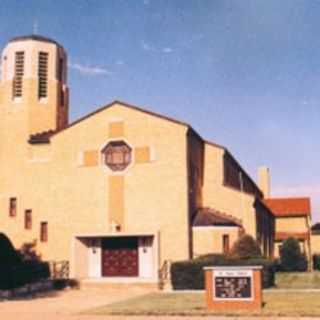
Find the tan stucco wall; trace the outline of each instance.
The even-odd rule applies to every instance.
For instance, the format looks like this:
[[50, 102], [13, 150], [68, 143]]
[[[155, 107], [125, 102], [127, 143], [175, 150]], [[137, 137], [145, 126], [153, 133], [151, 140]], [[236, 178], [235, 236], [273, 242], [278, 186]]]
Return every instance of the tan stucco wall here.
[[[97, 112], [53, 136], [49, 144], [27, 144], [30, 134], [56, 128], [62, 116], [67, 121], [68, 103], [63, 109], [59, 104], [59, 91], [63, 90], [67, 100], [66, 73], [61, 84], [56, 79], [57, 62], [59, 57], [66, 59], [64, 51], [51, 43], [29, 42], [10, 44], [3, 53], [8, 56], [0, 86], [0, 209], [2, 216], [0, 230], [12, 239], [16, 247], [20, 247], [23, 243], [37, 240], [37, 249], [44, 259], [55, 260], [70, 260], [74, 248], [72, 244], [75, 235], [90, 234], [110, 234], [113, 230], [111, 224], [114, 220], [121, 225], [121, 233], [159, 234], [159, 268], [165, 260], [180, 260], [190, 258], [192, 239], [196, 241], [193, 248], [202, 251], [211, 249], [211, 236], [218, 239], [213, 241], [213, 250], [220, 251], [220, 230], [213, 234], [209, 232], [197, 233], [193, 238], [190, 224], [197, 208], [207, 206], [241, 219], [245, 231], [256, 237], [256, 220], [254, 204], [254, 196], [223, 185], [223, 163], [224, 149], [204, 142], [188, 126], [142, 112], [116, 102], [110, 107]], [[101, 151], [111, 140], [123, 140], [132, 148], [132, 163], [122, 172], [113, 172], [103, 164]], [[25, 73], [23, 81], [23, 97], [12, 101], [12, 85], [14, 52], [21, 49], [25, 51]], [[37, 56], [41, 50], [49, 52], [48, 97], [39, 101], [37, 94]], [[40, 222], [48, 222], [48, 243], [39, 242]], [[17, 197], [17, 217], [8, 217], [8, 207], [10, 197]], [[32, 230], [24, 230], [24, 209], [32, 209]], [[239, 234], [232, 232], [230, 245]]]
[[255, 210], [253, 206], [254, 202], [254, 196], [234, 189], [223, 185], [223, 161], [224, 149], [209, 144], [205, 144], [205, 165], [203, 195], [203, 205], [204, 207], [208, 206], [220, 211], [225, 212], [241, 220], [246, 233], [250, 234], [255, 237], [256, 235], [256, 227]]
[[[73, 126], [53, 137], [50, 145], [29, 145], [25, 142], [28, 135], [27, 125], [22, 125], [25, 119], [23, 111], [10, 115], [2, 114], [1, 124], [5, 124], [8, 129], [11, 125], [15, 130], [5, 132], [5, 139], [1, 140], [0, 162], [6, 164], [1, 167], [0, 191], [1, 189], [0, 212], [4, 212], [1, 227], [14, 243], [18, 248], [23, 243], [34, 239], [38, 240], [37, 248], [45, 259], [70, 259], [72, 237], [76, 234], [97, 233], [110, 233], [109, 214], [109, 176], [120, 175], [124, 177], [124, 217], [123, 232], [138, 232], [142, 233], [159, 232], [160, 264], [167, 259], [176, 260], [189, 258], [188, 245], [189, 241], [186, 154], [186, 137], [187, 127], [171, 122], [117, 104]], [[122, 173], [115, 174], [101, 164], [101, 158], [98, 166], [84, 166], [81, 161], [85, 150], [101, 150], [109, 140], [108, 132], [109, 122], [123, 121], [123, 138], [133, 149], [140, 147], [150, 147], [152, 158], [149, 162], [135, 163], [133, 153], [133, 163]], [[45, 243], [39, 243], [39, 226], [41, 221], [48, 221], [49, 241]], [[33, 211], [33, 230], [24, 230], [23, 211], [27, 208]], [[8, 218], [8, 203], [10, 197], [17, 197], [18, 205], [18, 213], [16, 218]], [[12, 141], [16, 141], [17, 148], [12, 148]], [[16, 119], [20, 126], [13, 125]]]
[[287, 217], [283, 218], [279, 217], [276, 217], [276, 232], [308, 232], [309, 230], [308, 223], [308, 219], [305, 217]]
[[239, 235], [239, 227], [193, 227], [193, 241], [194, 255], [196, 256], [215, 253], [223, 253], [223, 235], [229, 235], [229, 243], [231, 248], [234, 242], [238, 239]]
[[[310, 233], [310, 228], [311, 222], [309, 216], [299, 216], [297, 217], [276, 217], [275, 224], [276, 233], [287, 233], [294, 237], [294, 233]], [[309, 261], [311, 264], [311, 257], [314, 249], [313, 246], [313, 242], [312, 238], [307, 237], [306, 239], [300, 239], [299, 241], [301, 249], [306, 254]], [[282, 241], [277, 241], [277, 245], [275, 247], [275, 257], [279, 257], [279, 247], [282, 243]]]

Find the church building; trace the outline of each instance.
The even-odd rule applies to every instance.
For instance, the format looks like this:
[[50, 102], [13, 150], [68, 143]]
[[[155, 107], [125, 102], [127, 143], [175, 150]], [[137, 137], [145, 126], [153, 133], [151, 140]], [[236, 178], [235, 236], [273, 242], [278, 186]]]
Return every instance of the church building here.
[[63, 47], [56, 41], [36, 35], [13, 38], [4, 49], [1, 58], [0, 107], [0, 232], [6, 233], [17, 249], [26, 243], [36, 241], [36, 250], [44, 260], [69, 262], [70, 268], [70, 277], [81, 279], [100, 279], [107, 282], [137, 282], [158, 284], [164, 266], [173, 261], [188, 259], [210, 253], [226, 253], [239, 236], [246, 233], [256, 238], [265, 257], [272, 257], [274, 248], [275, 217], [270, 208], [264, 201], [264, 193], [268, 191], [268, 173], [266, 167], [260, 170], [258, 186], [226, 148], [204, 139], [188, 124], [121, 101], [114, 101], [70, 124], [68, 119], [69, 107], [67, 79], [67, 55]]

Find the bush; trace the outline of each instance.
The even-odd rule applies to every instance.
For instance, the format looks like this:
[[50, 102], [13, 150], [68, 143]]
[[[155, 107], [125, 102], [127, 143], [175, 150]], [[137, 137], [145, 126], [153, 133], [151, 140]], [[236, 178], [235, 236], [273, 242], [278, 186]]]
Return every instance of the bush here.
[[313, 266], [314, 270], [320, 270], [320, 254], [314, 254], [313, 257]]
[[25, 262], [12, 266], [0, 267], [0, 290], [7, 290], [17, 288], [27, 284], [36, 282], [40, 280], [49, 278], [50, 274], [49, 267], [48, 263], [44, 262]]
[[3, 267], [15, 265], [19, 264], [22, 260], [9, 239], [5, 234], [1, 233], [0, 234], [0, 258], [1, 264], [0, 266]]
[[262, 255], [260, 247], [256, 240], [251, 236], [246, 234], [242, 236], [234, 243], [230, 253], [232, 257], [240, 259], [256, 258], [260, 258]]
[[273, 262], [263, 258], [239, 259], [223, 256], [225, 255], [214, 254], [216, 255], [209, 255], [200, 257], [196, 259], [185, 261], [176, 262], [171, 265], [171, 275], [172, 285], [175, 290], [200, 290], [205, 288], [204, 279], [204, 267], [211, 266], [235, 266], [258, 265], [263, 267], [262, 273], [263, 283], [263, 287], [266, 288], [274, 286], [274, 273], [275, 271]]
[[308, 266], [307, 260], [305, 255], [301, 253], [300, 245], [298, 240], [292, 237], [290, 237], [284, 241], [280, 250], [280, 267], [282, 271], [306, 271]]
[[50, 275], [49, 267], [48, 263], [40, 261], [40, 257], [31, 254], [34, 244], [25, 244], [20, 252], [16, 251], [9, 239], [4, 234], [0, 233], [0, 262], [1, 260], [0, 269], [0, 290], [7, 290], [20, 287], [28, 283], [32, 283], [42, 279], [47, 279]]

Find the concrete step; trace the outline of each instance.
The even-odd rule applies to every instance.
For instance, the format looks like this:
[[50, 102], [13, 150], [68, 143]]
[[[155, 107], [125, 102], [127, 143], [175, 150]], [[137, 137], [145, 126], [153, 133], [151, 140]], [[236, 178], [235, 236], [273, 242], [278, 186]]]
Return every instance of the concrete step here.
[[115, 282], [109, 282], [101, 280], [102, 281], [96, 280], [92, 281], [88, 280], [81, 280], [79, 281], [80, 289], [100, 289], [105, 290], [103, 289], [119, 290], [140, 289], [151, 291], [158, 291], [159, 289], [159, 285], [158, 283], [138, 282], [132, 282], [128, 283], [120, 282], [119, 283]]

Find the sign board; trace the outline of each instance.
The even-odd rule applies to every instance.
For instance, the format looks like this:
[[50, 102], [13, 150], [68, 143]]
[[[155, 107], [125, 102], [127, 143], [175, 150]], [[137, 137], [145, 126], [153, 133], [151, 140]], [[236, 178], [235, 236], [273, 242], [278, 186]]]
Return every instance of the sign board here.
[[207, 301], [207, 305], [209, 309], [224, 310], [235, 309], [254, 309], [261, 308], [262, 302], [261, 271], [261, 266], [250, 266], [246, 267], [242, 266], [226, 266], [224, 267], [220, 266], [218, 267], [209, 267], [205, 268], [206, 297]]
[[213, 299], [218, 300], [253, 300], [253, 290], [252, 286], [253, 282], [252, 280], [253, 276], [252, 270], [215, 270], [213, 273], [213, 284], [214, 292]]

